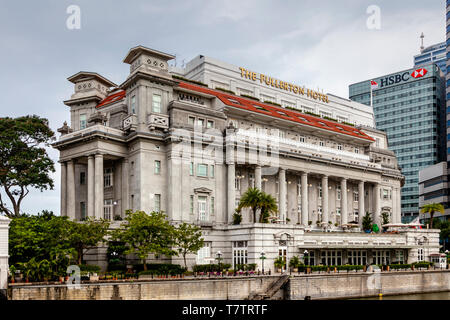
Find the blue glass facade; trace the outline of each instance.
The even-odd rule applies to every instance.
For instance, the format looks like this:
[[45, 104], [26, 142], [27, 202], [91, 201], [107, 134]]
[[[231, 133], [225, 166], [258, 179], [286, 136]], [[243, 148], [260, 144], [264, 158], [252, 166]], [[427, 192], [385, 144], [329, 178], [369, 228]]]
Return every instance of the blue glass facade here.
[[[418, 174], [420, 170], [443, 160], [446, 136], [445, 123], [445, 83], [443, 74], [435, 64], [429, 64], [372, 79], [380, 86], [373, 90], [373, 107], [377, 129], [387, 133], [389, 148], [395, 152], [400, 166], [405, 177], [405, 184], [402, 188], [401, 204], [403, 221], [409, 221], [419, 213], [419, 197]], [[349, 85], [349, 98], [358, 102], [370, 105], [370, 80]]]
[[[428, 47], [423, 50], [420, 54], [414, 56], [414, 67], [422, 66], [426, 64], [435, 63], [442, 70], [444, 74], [447, 72], [446, 63], [447, 60], [446, 51], [447, 42], [443, 42]], [[449, 29], [447, 26], [447, 31]]]
[[[446, 0], [446, 24], [447, 28], [446, 37], [446, 67], [447, 71], [450, 70], [450, 13], [450, 0]], [[446, 72], [446, 104], [447, 110], [446, 108], [447, 129], [446, 127], [447, 137], [450, 137], [450, 128], [449, 124], [450, 116], [450, 72]], [[450, 168], [450, 138], [447, 138], [446, 146], [447, 154], [447, 168]]]

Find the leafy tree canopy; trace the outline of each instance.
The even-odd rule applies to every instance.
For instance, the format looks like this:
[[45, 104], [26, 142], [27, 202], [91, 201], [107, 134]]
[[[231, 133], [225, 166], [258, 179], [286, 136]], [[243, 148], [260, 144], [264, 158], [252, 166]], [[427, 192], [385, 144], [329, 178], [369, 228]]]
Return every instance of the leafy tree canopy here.
[[54, 140], [54, 132], [49, 128], [47, 119], [41, 118], [37, 116], [26, 116], [15, 118], [0, 118], [0, 187], [10, 201], [11, 206], [9, 206], [3, 201], [1, 191], [0, 194], [0, 211], [9, 217], [20, 216], [20, 207], [23, 200], [29, 193], [29, 188], [36, 188], [41, 191], [49, 189], [53, 189], [54, 185], [49, 173], [55, 172], [54, 163], [49, 157], [44, 147], [50, 145], [50, 142]]
[[176, 230], [176, 243], [179, 252], [183, 257], [185, 268], [187, 268], [186, 259], [186, 255], [189, 253], [195, 253], [204, 246], [204, 240], [202, 237], [201, 227], [191, 225], [186, 223], [182, 223]]

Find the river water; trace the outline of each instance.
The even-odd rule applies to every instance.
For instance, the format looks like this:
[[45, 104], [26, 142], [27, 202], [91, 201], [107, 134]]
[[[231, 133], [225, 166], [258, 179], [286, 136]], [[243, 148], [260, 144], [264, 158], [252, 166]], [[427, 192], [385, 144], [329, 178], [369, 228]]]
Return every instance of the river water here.
[[380, 298], [381, 297], [362, 298], [358, 299], [351, 299], [354, 300], [450, 300], [450, 291], [446, 292], [428, 293], [417, 294], [395, 295], [387, 296], [389, 295], [384, 295]]

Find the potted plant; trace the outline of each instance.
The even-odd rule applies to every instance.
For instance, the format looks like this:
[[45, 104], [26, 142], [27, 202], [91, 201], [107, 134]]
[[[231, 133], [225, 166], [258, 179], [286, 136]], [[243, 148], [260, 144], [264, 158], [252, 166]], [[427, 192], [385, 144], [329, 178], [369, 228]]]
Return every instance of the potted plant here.
[[318, 227], [321, 225], [321, 221], [319, 220], [318, 221], [317, 219], [316, 224]]
[[242, 213], [241, 215], [240, 211], [236, 210], [235, 211], [233, 215], [233, 224], [235, 225], [239, 225], [241, 223], [242, 219]]
[[366, 212], [366, 213], [363, 218], [362, 223], [362, 227], [363, 229], [366, 233], [370, 233], [372, 228], [372, 219], [370, 214], [368, 213], [370, 212]]
[[13, 265], [11, 265], [9, 269], [11, 278], [11, 283], [15, 283], [15, 274], [17, 270], [15, 266]]
[[310, 219], [308, 222], [309, 227], [310, 226], [312, 225], [312, 221]]
[[[387, 212], [382, 212], [381, 217], [382, 215], [382, 225], [384, 225], [389, 224], [390, 220], [389, 222], [389, 213]], [[387, 231], [387, 227], [383, 227], [383, 232], [386, 232]]]
[[297, 256], [293, 256], [290, 260], [289, 263], [289, 267], [292, 268], [294, 272], [298, 272], [298, 266], [300, 265], [300, 261], [298, 257]]
[[276, 259], [275, 258], [274, 264], [275, 268], [276, 268], [278, 273], [281, 273], [282, 268], [285, 266], [285, 263], [282, 257], [281, 256]]
[[340, 226], [339, 225], [337, 222], [333, 225], [336, 227]]

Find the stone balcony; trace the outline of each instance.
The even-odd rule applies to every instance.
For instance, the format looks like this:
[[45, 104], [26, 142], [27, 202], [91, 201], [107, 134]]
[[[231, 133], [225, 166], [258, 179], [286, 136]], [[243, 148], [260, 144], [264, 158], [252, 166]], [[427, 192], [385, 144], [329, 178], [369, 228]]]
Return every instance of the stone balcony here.
[[328, 147], [321, 146], [295, 140], [257, 132], [250, 130], [238, 129], [236, 136], [237, 142], [252, 142], [257, 143], [257, 139], [265, 140], [268, 145], [277, 144], [280, 150], [289, 150], [293, 152], [330, 160], [345, 162], [352, 164], [381, 169], [381, 164], [372, 162], [368, 154], [360, 154]]
[[165, 133], [166, 132], [168, 131], [169, 127], [169, 116], [164, 114], [156, 113], [152, 113], [148, 115], [147, 120], [147, 125], [150, 131], [157, 129], [155, 128], [163, 129]]
[[62, 135], [59, 139], [57, 143], [64, 142], [68, 140], [79, 138], [83, 138], [97, 133], [100, 134], [112, 136], [123, 137], [125, 133], [121, 130], [102, 125], [98, 124], [96, 125], [90, 126], [84, 129]]

